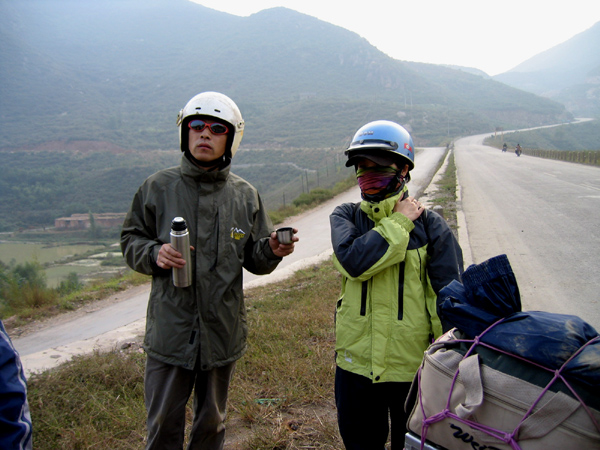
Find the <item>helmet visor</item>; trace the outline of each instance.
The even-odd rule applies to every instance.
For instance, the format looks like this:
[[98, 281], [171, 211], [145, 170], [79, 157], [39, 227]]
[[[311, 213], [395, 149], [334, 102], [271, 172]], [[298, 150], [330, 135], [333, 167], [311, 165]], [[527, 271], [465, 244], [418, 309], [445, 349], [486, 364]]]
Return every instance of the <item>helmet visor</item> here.
[[398, 158], [396, 156], [384, 151], [375, 151], [372, 149], [363, 149], [359, 150], [350, 150], [346, 152], [348, 155], [348, 160], [345, 165], [347, 167], [353, 166], [357, 164], [360, 159], [367, 159], [372, 161], [380, 166], [390, 166], [396, 162]]

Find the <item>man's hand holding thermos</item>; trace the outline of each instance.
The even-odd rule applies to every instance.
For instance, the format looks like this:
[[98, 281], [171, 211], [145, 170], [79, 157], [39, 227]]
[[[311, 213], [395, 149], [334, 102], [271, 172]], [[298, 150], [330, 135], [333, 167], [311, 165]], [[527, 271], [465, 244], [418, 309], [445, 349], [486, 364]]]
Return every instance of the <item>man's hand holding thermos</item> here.
[[162, 245], [156, 262], [159, 267], [165, 269], [173, 269], [173, 282], [176, 287], [187, 287], [191, 285], [192, 281], [191, 247], [190, 246], [189, 234], [185, 220], [181, 217], [177, 217], [173, 219], [170, 235], [171, 243]]

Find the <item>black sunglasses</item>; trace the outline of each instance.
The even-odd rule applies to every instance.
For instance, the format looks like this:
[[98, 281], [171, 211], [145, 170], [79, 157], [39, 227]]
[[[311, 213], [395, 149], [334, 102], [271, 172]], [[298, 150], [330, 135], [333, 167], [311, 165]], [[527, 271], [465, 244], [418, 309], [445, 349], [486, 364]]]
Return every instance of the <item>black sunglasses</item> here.
[[208, 126], [212, 134], [217, 135], [221, 135], [225, 134], [229, 131], [227, 126], [221, 123], [216, 123], [209, 124], [204, 121], [199, 119], [194, 119], [196, 120], [191, 120], [188, 124], [189, 128], [199, 132], [203, 130]]

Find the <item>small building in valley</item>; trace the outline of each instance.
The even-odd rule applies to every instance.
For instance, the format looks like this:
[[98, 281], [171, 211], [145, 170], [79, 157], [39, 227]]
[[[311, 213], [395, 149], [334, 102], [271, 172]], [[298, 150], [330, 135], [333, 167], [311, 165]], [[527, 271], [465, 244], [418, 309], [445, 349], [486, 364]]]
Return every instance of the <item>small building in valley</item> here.
[[[58, 230], [81, 230], [91, 228], [90, 215], [89, 213], [87, 214], [74, 214], [68, 217], [63, 217], [55, 219], [55, 228]], [[102, 228], [108, 228], [122, 225], [125, 217], [126, 213], [99, 213], [95, 214], [92, 214], [96, 226]]]

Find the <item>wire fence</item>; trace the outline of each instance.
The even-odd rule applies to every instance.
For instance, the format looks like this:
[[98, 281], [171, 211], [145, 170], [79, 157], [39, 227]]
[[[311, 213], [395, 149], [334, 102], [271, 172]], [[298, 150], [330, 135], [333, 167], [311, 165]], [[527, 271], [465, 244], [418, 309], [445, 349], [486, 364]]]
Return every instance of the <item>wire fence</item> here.
[[600, 164], [600, 151], [571, 151], [551, 150], [529, 149], [523, 148], [523, 154], [525, 155], [571, 162], [579, 163], [588, 165], [599, 166]]

